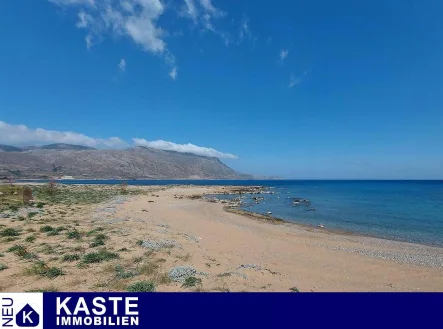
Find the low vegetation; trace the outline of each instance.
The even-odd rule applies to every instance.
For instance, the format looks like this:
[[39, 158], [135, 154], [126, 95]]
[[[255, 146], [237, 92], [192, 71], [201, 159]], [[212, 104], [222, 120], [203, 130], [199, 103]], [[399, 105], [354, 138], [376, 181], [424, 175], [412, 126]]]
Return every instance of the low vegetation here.
[[105, 242], [108, 238], [109, 237], [104, 234], [97, 234], [94, 239], [94, 240], [90, 245], [91, 249], [92, 248], [105, 245]]
[[42, 261], [36, 261], [31, 267], [26, 270], [27, 275], [36, 275], [49, 278], [50, 279], [52, 279], [62, 275], [64, 275], [62, 269], [55, 267], [50, 267], [45, 263]]
[[63, 254], [62, 261], [65, 262], [71, 262], [76, 261], [81, 259], [80, 255], [76, 254], [65, 254], [64, 256]]
[[190, 276], [185, 279], [182, 285], [182, 287], [187, 288], [198, 286], [201, 286], [202, 284], [202, 280], [199, 278], [193, 277], [195, 276]]
[[119, 258], [119, 255], [116, 253], [107, 251], [106, 249], [102, 249], [97, 252], [87, 253], [89, 254], [84, 255], [81, 262], [84, 264], [99, 263], [104, 262], [102, 261], [107, 261]]
[[19, 231], [13, 228], [7, 228], [1, 231], [0, 232], [0, 236], [3, 237], [11, 237], [20, 235]]
[[126, 291], [129, 292], [154, 292], [155, 290], [155, 286], [154, 282], [150, 281], [139, 281], [141, 282], [137, 282], [133, 283], [127, 287]]
[[35, 254], [31, 253], [22, 245], [15, 245], [11, 247], [7, 250], [7, 251], [12, 253], [19, 257], [23, 258], [24, 259], [34, 259], [38, 257]]

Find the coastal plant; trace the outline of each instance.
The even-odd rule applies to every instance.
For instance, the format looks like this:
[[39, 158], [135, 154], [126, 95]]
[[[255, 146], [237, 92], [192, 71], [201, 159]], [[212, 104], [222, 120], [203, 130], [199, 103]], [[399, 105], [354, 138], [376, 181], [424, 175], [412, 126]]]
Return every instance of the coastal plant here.
[[190, 276], [185, 279], [182, 285], [182, 287], [186, 288], [198, 286], [201, 286], [202, 282], [203, 281], [199, 278], [193, 277], [195, 276]]
[[13, 228], [7, 228], [1, 231], [0, 232], [0, 236], [3, 237], [7, 237], [18, 236], [20, 234], [19, 231]]
[[36, 236], [34, 234], [32, 235], [31, 235], [27, 237], [26, 237], [25, 241], [31, 243], [35, 241], [36, 240]]
[[24, 246], [20, 245], [15, 245], [11, 247], [7, 250], [7, 251], [12, 253], [19, 257], [26, 259], [33, 259], [38, 257], [34, 254], [29, 252]]
[[78, 231], [74, 229], [74, 230], [67, 232], [66, 235], [68, 239], [80, 239], [81, 237], [81, 233]]
[[0, 271], [2, 271], [8, 268], [8, 266], [4, 264], [0, 263]]
[[299, 289], [297, 287], [293, 287], [289, 289], [291, 292], [299, 292]]
[[123, 267], [120, 265], [116, 265], [114, 269], [115, 272], [115, 276], [119, 279], [126, 279], [134, 277], [134, 276], [138, 274], [131, 271], [125, 271]]
[[128, 292], [154, 292], [155, 290], [155, 286], [154, 282], [150, 281], [139, 281], [141, 282], [136, 282], [128, 286], [126, 290]]
[[13, 212], [18, 211], [19, 207], [16, 205], [10, 205], [9, 208], [9, 210]]
[[30, 212], [27, 214], [27, 218], [30, 219], [32, 219], [34, 217], [39, 213], [37, 212]]
[[66, 228], [62, 226], [60, 227], [55, 228], [47, 233], [48, 236], [53, 236], [61, 234], [59, 233], [66, 230]]
[[40, 232], [49, 232], [55, 229], [51, 226], [47, 225], [45, 226], [40, 227]]
[[55, 278], [59, 276], [64, 275], [62, 269], [55, 267], [50, 267], [45, 263], [42, 261], [36, 261], [30, 268], [26, 270], [26, 273], [30, 275], [37, 275], [51, 279]]
[[104, 230], [104, 228], [103, 227], [100, 227], [96, 228], [87, 232], [86, 235], [87, 236], [95, 235], [95, 234]]
[[105, 242], [108, 238], [109, 237], [104, 234], [97, 234], [94, 240], [90, 245], [91, 248], [105, 245]]
[[72, 262], [80, 259], [81, 258], [80, 255], [76, 254], [66, 254], [62, 257], [62, 261], [65, 262]]
[[83, 264], [98, 263], [105, 261], [107, 261], [119, 258], [119, 255], [116, 253], [110, 252], [104, 249], [103, 249], [96, 252], [89, 253], [83, 256], [82, 262]]

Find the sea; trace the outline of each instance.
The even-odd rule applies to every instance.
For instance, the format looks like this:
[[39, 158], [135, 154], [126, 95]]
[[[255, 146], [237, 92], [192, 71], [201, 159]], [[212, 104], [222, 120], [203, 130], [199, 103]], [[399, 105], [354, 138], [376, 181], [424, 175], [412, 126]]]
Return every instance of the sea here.
[[[332, 180], [145, 180], [125, 181], [130, 185], [163, 185], [178, 184], [211, 185], [265, 186], [269, 188], [270, 193], [259, 195], [264, 198], [257, 204], [252, 198], [258, 195], [251, 195], [244, 197], [241, 209], [257, 213], [264, 214], [271, 212], [273, 216], [283, 219], [289, 222], [315, 226], [322, 226], [327, 229], [434, 246], [443, 247], [443, 181], [420, 181]], [[66, 180], [61, 182], [67, 184], [118, 184], [122, 181], [110, 180]], [[234, 198], [236, 195], [225, 195], [218, 198]], [[306, 202], [293, 203], [297, 199], [306, 199]]]

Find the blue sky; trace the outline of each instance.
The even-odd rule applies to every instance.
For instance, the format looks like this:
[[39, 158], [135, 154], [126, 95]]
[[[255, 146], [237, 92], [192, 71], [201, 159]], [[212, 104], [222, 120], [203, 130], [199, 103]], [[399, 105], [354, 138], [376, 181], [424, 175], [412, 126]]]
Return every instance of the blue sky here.
[[293, 178], [443, 178], [443, 39], [443, 1], [313, 1], [121, 0], [1, 0], [0, 5], [0, 143], [19, 145], [67, 141], [99, 147], [124, 147], [136, 144], [218, 156], [236, 170], [259, 175], [276, 175]]

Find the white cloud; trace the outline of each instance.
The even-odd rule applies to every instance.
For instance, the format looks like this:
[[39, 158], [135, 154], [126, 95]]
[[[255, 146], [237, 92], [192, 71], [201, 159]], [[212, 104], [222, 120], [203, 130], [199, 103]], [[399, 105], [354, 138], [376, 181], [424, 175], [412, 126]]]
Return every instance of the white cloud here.
[[184, 0], [184, 4], [179, 14], [180, 16], [192, 19], [194, 25], [200, 27], [201, 31], [205, 32], [209, 31], [222, 38], [225, 44], [229, 46], [230, 40], [228, 34], [217, 27], [215, 23], [217, 19], [221, 18], [226, 16], [226, 12], [214, 6], [211, 0]]
[[58, 5], [85, 5], [93, 7], [95, 4], [94, 0], [50, 0], [48, 1]]
[[123, 72], [125, 72], [126, 68], [126, 62], [124, 58], [122, 58], [119, 63], [118, 65], [119, 69]]
[[236, 159], [237, 156], [227, 153], [223, 153], [211, 148], [203, 147], [188, 143], [189, 144], [178, 144], [161, 140], [153, 141], [147, 141], [146, 139], [134, 138], [132, 140], [135, 145], [140, 146], [144, 146], [162, 150], [166, 150], [179, 152], [184, 153], [191, 153], [204, 156], [222, 158], [227, 158]]
[[[95, 138], [80, 133], [65, 131], [48, 130], [41, 128], [30, 128], [24, 125], [13, 125], [0, 121], [0, 144], [23, 146], [36, 145], [42, 145], [54, 143], [62, 143], [87, 146], [97, 148], [107, 148], [112, 149], [129, 147], [131, 145], [118, 137], [102, 138]], [[184, 153], [191, 153], [204, 156], [222, 158], [229, 158], [234, 159], [238, 157], [228, 153], [223, 153], [211, 148], [202, 147], [191, 144], [178, 144], [162, 140], [152, 141], [147, 141], [146, 139], [132, 138], [133, 145], [140, 146], [145, 146], [157, 149], [174, 151]]]
[[199, 13], [195, 3], [194, 0], [184, 0], [185, 4], [184, 15], [190, 17], [194, 22], [196, 25], [198, 19]]
[[293, 74], [291, 74], [290, 79], [289, 86], [287, 87], [291, 88], [300, 83], [302, 79], [300, 78], [295, 77]]
[[117, 148], [127, 146], [127, 143], [117, 137], [113, 137], [105, 139], [97, 138], [93, 138], [79, 133], [48, 130], [40, 128], [33, 129], [23, 125], [10, 125], [0, 120], [0, 143], [4, 144], [21, 145], [40, 145], [54, 143], [61, 143], [90, 146], [88, 147]]
[[169, 59], [172, 55], [168, 49], [164, 38], [167, 33], [158, 24], [158, 20], [165, 10], [164, 6], [160, 0], [124, 0], [120, 1], [110, 0], [48, 0], [51, 2], [62, 7], [72, 8], [78, 11], [78, 18], [77, 27], [86, 30], [85, 42], [88, 49], [92, 47], [96, 42], [104, 39], [107, 35], [111, 35], [128, 38], [140, 46], [144, 51], [159, 55], [167, 54], [166, 63], [169, 63]]
[[240, 41], [246, 36], [247, 36], [251, 37], [251, 33], [249, 27], [248, 19], [244, 18], [243, 18], [240, 23], [240, 28], [239, 37]]
[[212, 4], [211, 0], [200, 0], [200, 3], [204, 10], [209, 13], [215, 17], [221, 17], [226, 15], [227, 14], [223, 11], [217, 8]]
[[173, 80], [176, 80], [178, 74], [177, 69], [175, 66], [170, 72], [169, 75]]
[[279, 55], [281, 61], [282, 61], [283, 63], [284, 59], [286, 59], [289, 53], [290, 52], [286, 49], [282, 49]]

